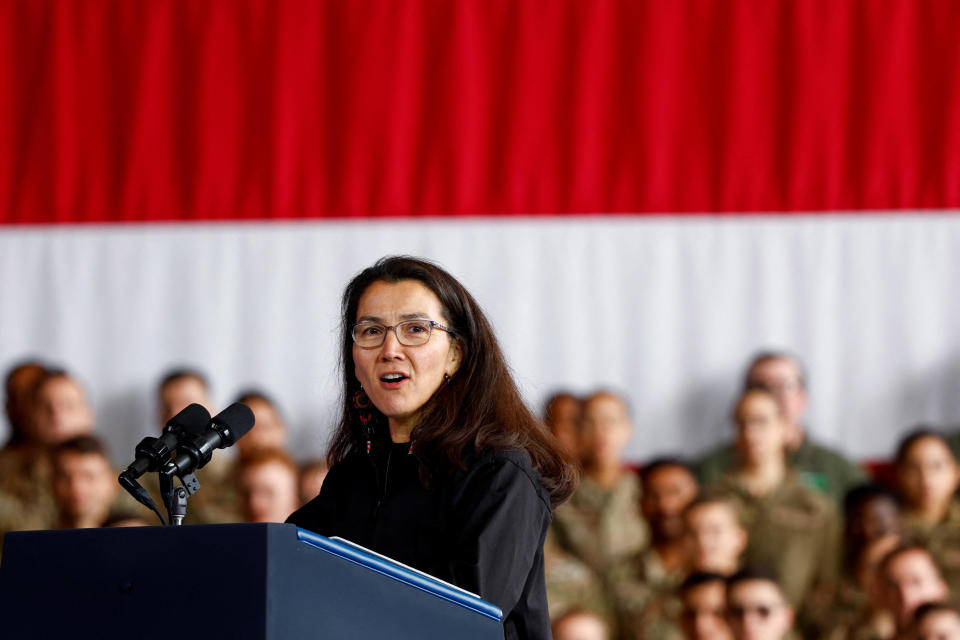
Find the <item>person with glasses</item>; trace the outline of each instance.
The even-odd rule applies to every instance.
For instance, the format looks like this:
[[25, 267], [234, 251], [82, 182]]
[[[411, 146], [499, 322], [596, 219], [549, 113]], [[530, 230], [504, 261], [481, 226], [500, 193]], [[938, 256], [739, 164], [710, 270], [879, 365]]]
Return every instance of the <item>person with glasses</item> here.
[[795, 614], [793, 609], [785, 597], [776, 577], [771, 570], [760, 567], [748, 567], [739, 571], [727, 579], [727, 618], [734, 640], [784, 640], [796, 637], [792, 631]]
[[343, 403], [328, 455], [331, 467], [318, 496], [292, 514], [287, 521], [326, 536], [339, 536], [477, 594], [503, 609], [505, 639], [551, 637], [544, 582], [543, 544], [553, 509], [573, 492], [577, 475], [559, 445], [523, 402], [489, 322], [473, 297], [453, 276], [431, 262], [403, 256], [385, 257], [353, 278], [343, 294], [341, 325]]

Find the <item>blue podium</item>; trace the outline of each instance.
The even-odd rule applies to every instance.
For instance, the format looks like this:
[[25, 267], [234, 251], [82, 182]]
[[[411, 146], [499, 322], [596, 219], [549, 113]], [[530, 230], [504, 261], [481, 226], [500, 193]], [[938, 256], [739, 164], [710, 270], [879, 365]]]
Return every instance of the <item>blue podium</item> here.
[[326, 538], [287, 524], [238, 524], [19, 532], [6, 534], [0, 571], [0, 629], [7, 638], [85, 638], [168, 639], [175, 638], [287, 639], [444, 638], [487, 640], [504, 638], [500, 609], [474, 595], [342, 541]]

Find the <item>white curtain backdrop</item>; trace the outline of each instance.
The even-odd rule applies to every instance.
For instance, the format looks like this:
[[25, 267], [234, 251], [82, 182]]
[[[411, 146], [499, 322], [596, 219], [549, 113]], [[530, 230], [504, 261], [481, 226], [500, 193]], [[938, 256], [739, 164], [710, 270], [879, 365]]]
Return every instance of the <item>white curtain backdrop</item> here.
[[729, 435], [728, 412], [748, 357], [762, 347], [794, 350], [809, 366], [812, 401], [809, 428], [819, 438], [858, 458], [886, 457], [905, 428], [922, 421], [949, 425], [960, 418], [960, 218], [954, 214], [899, 213], [841, 216], [561, 217], [243, 224], [17, 227], [0, 228], [0, 369], [32, 355], [65, 366], [85, 382], [116, 463], [127, 462], [138, 439], [156, 430], [155, 384], [164, 370], [181, 364], [199, 367], [211, 377], [218, 408], [226, 405], [240, 388], [257, 385], [276, 397], [292, 425], [295, 450], [301, 458], [324, 451], [338, 395], [337, 330], [339, 297], [349, 277], [384, 254], [405, 253], [432, 258], [458, 276], [487, 310], [522, 388], [535, 409], [558, 387], [584, 393], [601, 386], [623, 391], [631, 401], [636, 426], [628, 455], [638, 461], [660, 453], [696, 454]]

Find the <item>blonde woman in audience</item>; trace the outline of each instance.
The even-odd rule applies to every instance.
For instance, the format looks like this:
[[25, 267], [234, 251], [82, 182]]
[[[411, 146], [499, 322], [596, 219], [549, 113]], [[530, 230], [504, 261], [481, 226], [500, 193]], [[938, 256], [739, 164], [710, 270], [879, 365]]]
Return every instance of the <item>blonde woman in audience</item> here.
[[955, 495], [960, 483], [960, 468], [948, 444], [942, 435], [932, 430], [918, 429], [905, 437], [898, 448], [896, 459], [897, 476], [906, 519], [906, 532], [909, 538], [922, 543], [928, 548], [941, 569], [948, 584], [954, 593], [960, 593], [960, 504]]
[[733, 416], [736, 428], [735, 441], [738, 453], [737, 467], [718, 481], [715, 490], [728, 497], [736, 506], [749, 537], [745, 558], [746, 564], [770, 567], [780, 579], [780, 586], [792, 607], [801, 612], [803, 627], [813, 634], [829, 604], [837, 582], [839, 563], [839, 520], [831, 499], [807, 487], [786, 466], [786, 441], [789, 430], [785, 411], [777, 394], [763, 387], [753, 387], [744, 392], [736, 404]]
[[730, 500], [722, 497], [707, 494], [698, 498], [688, 506], [684, 514], [687, 545], [692, 570], [730, 576], [740, 568], [742, 555], [746, 549], [748, 541], [748, 534], [741, 524], [735, 507]]

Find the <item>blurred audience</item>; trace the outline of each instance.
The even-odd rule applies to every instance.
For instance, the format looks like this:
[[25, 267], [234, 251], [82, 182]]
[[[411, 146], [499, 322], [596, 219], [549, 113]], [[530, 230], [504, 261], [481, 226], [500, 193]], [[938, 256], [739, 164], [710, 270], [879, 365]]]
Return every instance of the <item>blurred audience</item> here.
[[[755, 355], [748, 368], [744, 380], [744, 389], [761, 385], [776, 394], [783, 409], [786, 429], [784, 439], [788, 467], [796, 471], [801, 482], [807, 486], [825, 492], [839, 505], [849, 488], [867, 480], [865, 472], [840, 454], [813, 441], [807, 433], [805, 422], [809, 399], [806, 373], [802, 364], [796, 356], [785, 352], [771, 351]], [[738, 465], [737, 447], [733, 444], [722, 445], [706, 455], [699, 464], [700, 480], [707, 486]]]
[[301, 465], [299, 472], [299, 493], [301, 506], [318, 495], [329, 468], [325, 459], [313, 459]]
[[930, 429], [921, 428], [910, 433], [901, 441], [896, 454], [896, 465], [898, 484], [904, 508], [907, 535], [912, 540], [923, 544], [928, 548], [940, 567], [952, 592], [960, 594], [960, 502], [955, 495], [960, 484], [960, 467], [943, 435]]
[[582, 417], [583, 401], [573, 394], [566, 392], [560, 392], [552, 395], [545, 404], [544, 413], [544, 421], [546, 425], [571, 456], [575, 458], [579, 458], [579, 423]]
[[746, 565], [770, 567], [780, 579], [780, 586], [792, 607], [800, 612], [804, 626], [817, 623], [831, 603], [839, 572], [839, 520], [832, 502], [824, 495], [802, 484], [796, 474], [788, 469], [786, 458], [786, 443], [789, 431], [789, 418], [779, 395], [765, 388], [753, 387], [743, 393], [735, 406], [734, 415], [738, 461], [733, 470], [720, 478], [715, 487], [718, 492], [729, 497], [736, 506], [749, 537], [745, 558]]
[[169, 371], [164, 374], [158, 386], [158, 402], [160, 425], [164, 425], [174, 416], [189, 405], [195, 403], [204, 407], [213, 414], [214, 408], [211, 401], [208, 381], [205, 375], [196, 369], [188, 368], [178, 368]]
[[855, 582], [850, 592], [842, 592], [835, 608], [829, 613], [822, 627], [830, 629], [826, 636], [832, 640], [866, 640], [892, 638], [896, 631], [895, 617], [888, 603], [886, 582], [880, 571], [883, 559], [892, 551], [902, 544], [898, 534], [889, 534], [869, 541], [859, 552], [854, 572]]
[[241, 509], [245, 522], [284, 522], [289, 515], [299, 507], [298, 481], [298, 468], [288, 454], [279, 449], [256, 449], [247, 453], [240, 458], [236, 468], [236, 479], [241, 501]]
[[732, 575], [740, 568], [741, 559], [748, 543], [748, 534], [740, 523], [736, 509], [730, 500], [722, 497], [707, 494], [699, 497], [688, 505], [684, 513], [684, 520], [689, 557], [689, 564], [692, 571], [716, 574], [724, 577]]
[[917, 608], [914, 618], [914, 628], [912, 638], [916, 640], [960, 640], [960, 608], [953, 604], [941, 603], [928, 603]]
[[791, 637], [795, 614], [773, 571], [756, 568], [745, 568], [727, 579], [727, 618], [734, 640], [781, 640]]
[[907, 545], [896, 548], [887, 555], [881, 563], [880, 572], [886, 586], [888, 608], [893, 612], [896, 625], [896, 632], [893, 637], [898, 639], [909, 637], [915, 611], [924, 604], [945, 602], [949, 597], [949, 588], [929, 551], [922, 546]]
[[610, 638], [606, 625], [598, 616], [583, 609], [573, 608], [558, 617], [551, 623], [553, 640], [606, 640]]
[[681, 625], [683, 636], [686, 640], [731, 640], [732, 636], [726, 618], [726, 577], [720, 574], [704, 572], [694, 572], [687, 577], [680, 588], [680, 599], [682, 604]]
[[117, 498], [119, 487], [105, 447], [99, 439], [92, 435], [79, 435], [55, 446], [51, 452], [53, 472], [53, 489], [58, 511], [56, 527], [63, 529], [100, 527], [106, 520], [113, 502]]
[[633, 430], [628, 406], [620, 396], [608, 391], [600, 391], [585, 399], [578, 438], [583, 472], [580, 484], [569, 501], [556, 509], [545, 545], [548, 601], [553, 615], [559, 615], [574, 605], [594, 610], [610, 624], [612, 637], [619, 637], [611, 581], [614, 569], [620, 569], [644, 548], [648, 539], [647, 527], [639, 513], [640, 489], [638, 476], [624, 464], [623, 452]]
[[238, 395], [235, 401], [245, 404], [253, 411], [255, 419], [254, 427], [243, 437], [236, 444], [241, 456], [259, 449], [277, 449], [286, 450], [288, 443], [289, 435], [287, 426], [277, 406], [267, 394], [260, 390], [247, 390]]

